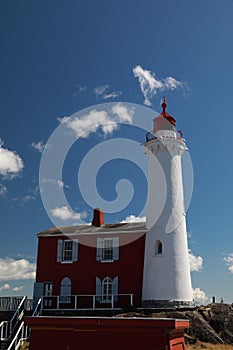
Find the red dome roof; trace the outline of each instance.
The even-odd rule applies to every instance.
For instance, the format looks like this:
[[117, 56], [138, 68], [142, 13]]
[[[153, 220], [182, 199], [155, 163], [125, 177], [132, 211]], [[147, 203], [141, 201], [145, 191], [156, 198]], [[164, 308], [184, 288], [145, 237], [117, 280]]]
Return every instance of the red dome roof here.
[[164, 96], [164, 100], [162, 104], [163, 111], [162, 112], [160, 115], [166, 118], [172, 125], [176, 126], [176, 120], [173, 116], [169, 115], [166, 111], [167, 103], [166, 104], [166, 99]]

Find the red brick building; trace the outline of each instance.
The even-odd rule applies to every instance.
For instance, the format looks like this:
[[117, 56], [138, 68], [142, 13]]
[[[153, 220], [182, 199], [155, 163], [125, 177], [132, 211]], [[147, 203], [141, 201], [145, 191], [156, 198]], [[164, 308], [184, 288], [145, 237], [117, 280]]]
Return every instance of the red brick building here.
[[92, 225], [83, 225], [50, 229], [38, 234], [38, 251], [36, 281], [34, 289], [34, 300], [35, 304], [43, 295], [43, 308], [54, 309], [84, 309], [107, 308], [119, 308], [125, 305], [141, 306], [145, 238], [146, 228], [144, 223], [122, 224], [103, 224], [103, 212], [95, 210], [95, 218]]

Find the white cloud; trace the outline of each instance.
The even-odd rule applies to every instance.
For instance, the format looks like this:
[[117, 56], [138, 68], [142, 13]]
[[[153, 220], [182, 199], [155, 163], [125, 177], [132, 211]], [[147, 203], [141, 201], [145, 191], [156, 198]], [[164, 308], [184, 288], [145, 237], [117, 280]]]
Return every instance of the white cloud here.
[[152, 105], [151, 100], [152, 97], [156, 95], [159, 91], [170, 90], [174, 90], [180, 87], [184, 88], [188, 88], [187, 84], [181, 81], [176, 80], [174, 77], [170, 77], [170, 76], [160, 80], [156, 78], [156, 74], [148, 70], [144, 69], [139, 65], [137, 65], [133, 70], [134, 76], [138, 79], [141, 91], [144, 97], [144, 104], [150, 106]]
[[0, 184], [0, 197], [4, 197], [8, 191], [6, 187], [4, 185]]
[[55, 182], [52, 182], [60, 188], [67, 187], [69, 186], [65, 185], [64, 186], [64, 182], [60, 180], [55, 180]]
[[38, 185], [33, 188], [31, 188], [28, 190], [28, 194], [27, 194], [22, 197], [16, 197], [12, 199], [14, 202], [18, 202], [21, 206], [25, 206], [24, 205], [32, 200], [35, 200], [37, 195], [38, 195], [39, 191], [39, 187]]
[[200, 256], [196, 256], [191, 252], [193, 251], [189, 250], [189, 257], [190, 271], [200, 271], [203, 267], [203, 258]]
[[205, 293], [204, 291], [203, 291], [199, 288], [194, 288], [193, 291], [193, 296], [194, 302], [197, 304], [201, 304], [199, 303], [204, 304], [208, 299], [208, 298]]
[[163, 86], [161, 82], [155, 78], [155, 74], [147, 70], [144, 69], [139, 65], [133, 69], [134, 76], [138, 78], [140, 87], [141, 90], [145, 99], [144, 104], [148, 105], [152, 105], [149, 98], [156, 94], [158, 89], [162, 89]]
[[35, 197], [31, 195], [27, 195], [23, 197], [18, 200], [23, 203], [27, 203], [32, 200], [35, 200]]
[[36, 264], [32, 263], [25, 259], [22, 259], [16, 260], [12, 258], [6, 258], [4, 259], [0, 258], [0, 281], [18, 280], [23, 279], [34, 279], [35, 277]]
[[91, 133], [95, 133], [99, 127], [100, 127], [105, 135], [110, 134], [119, 127], [118, 123], [123, 123], [123, 122], [131, 124], [133, 120], [134, 109], [129, 109], [122, 104], [123, 103], [119, 103], [112, 107], [110, 114], [104, 110], [97, 111], [96, 109], [91, 110], [88, 114], [86, 114], [80, 118], [67, 117], [59, 118], [58, 119], [60, 123], [66, 124], [67, 127], [71, 129], [76, 133], [77, 137], [87, 138]]
[[75, 87], [77, 91], [73, 94], [74, 97], [77, 96], [82, 93], [87, 91], [87, 87], [85, 86], [81, 86], [80, 84], [76, 84]]
[[34, 187], [29, 189], [29, 193], [34, 196], [37, 196], [39, 194], [40, 188], [39, 190], [39, 185], [37, 185]]
[[223, 259], [227, 264], [228, 269], [230, 273], [233, 273], [233, 253], [230, 254]]
[[17, 256], [19, 258], [28, 259], [36, 261], [34, 260], [36, 260], [36, 256], [26, 254], [18, 253]]
[[26, 287], [22, 285], [21, 286], [17, 286], [12, 288], [12, 291], [17, 291], [15, 292], [20, 291]]
[[50, 183], [54, 184], [54, 185], [59, 187], [60, 188], [70, 188], [67, 184], [66, 186], [62, 180], [58, 180], [50, 178], [47, 179], [43, 179], [43, 182]]
[[102, 98], [106, 100], [107, 99], [114, 99], [120, 96], [122, 93], [121, 91], [112, 91], [112, 92], [104, 94], [103, 94]]
[[38, 152], [42, 153], [45, 147], [45, 145], [42, 140], [36, 143], [34, 142], [32, 142], [31, 147], [38, 151]]
[[0, 292], [4, 290], [9, 290], [10, 289], [10, 285], [9, 284], [5, 284], [1, 286], [0, 287]]
[[35, 197], [31, 195], [26, 195], [22, 197], [16, 197], [11, 200], [16, 203], [17, 203], [21, 206], [23, 207], [24, 205], [33, 200], [35, 200]]
[[121, 95], [123, 93], [120, 91], [114, 91], [108, 92], [106, 91], [110, 89], [110, 86], [108, 85], [102, 85], [104, 86], [99, 86], [94, 89], [94, 92], [96, 96], [96, 98], [100, 98], [105, 100], [108, 99], [114, 99]]
[[87, 138], [90, 134], [96, 132], [96, 130], [100, 127], [101, 127], [104, 134], [110, 134], [115, 130], [118, 128], [118, 124], [114, 121], [111, 118], [106, 111], [98, 111], [94, 109], [95, 110], [92, 110], [81, 118], [77, 118], [73, 119], [70, 117], [66, 117], [59, 119], [60, 122], [66, 124], [68, 128], [70, 128], [75, 131], [77, 137]]
[[97, 98], [100, 97], [102, 97], [105, 92], [110, 86], [108, 85], [102, 85], [104, 86], [99, 86], [94, 89], [94, 92]]
[[85, 213], [74, 213], [66, 206], [62, 206], [64, 207], [58, 207], [51, 210], [51, 214], [55, 217], [56, 217], [64, 221], [72, 219], [73, 220], [79, 220], [85, 216]]
[[133, 120], [134, 109], [130, 110], [127, 107], [120, 103], [116, 103], [112, 108], [112, 113], [116, 114], [119, 118], [119, 121], [122, 122], [127, 122], [131, 124]]
[[13, 177], [19, 173], [24, 167], [23, 161], [17, 153], [13, 151], [11, 151], [3, 147], [3, 140], [2, 142], [0, 138], [0, 175]]
[[171, 77], [166, 77], [163, 81], [164, 89], [170, 90], [174, 90], [178, 88], [179, 87], [184, 87], [186, 84], [180, 81], [177, 81], [175, 78]]
[[130, 215], [128, 216], [122, 221], [120, 222], [123, 223], [129, 223], [142, 222], [146, 222], [146, 216], [142, 217], [137, 217], [134, 215]]

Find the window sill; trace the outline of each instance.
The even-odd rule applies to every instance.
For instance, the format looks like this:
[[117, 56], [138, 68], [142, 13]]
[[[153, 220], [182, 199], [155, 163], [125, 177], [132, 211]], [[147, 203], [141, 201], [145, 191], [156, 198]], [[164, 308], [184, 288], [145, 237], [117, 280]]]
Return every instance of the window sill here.
[[100, 260], [101, 263], [110, 263], [114, 262], [114, 260]]
[[62, 261], [59, 263], [64, 264], [72, 264], [74, 262], [72, 261]]

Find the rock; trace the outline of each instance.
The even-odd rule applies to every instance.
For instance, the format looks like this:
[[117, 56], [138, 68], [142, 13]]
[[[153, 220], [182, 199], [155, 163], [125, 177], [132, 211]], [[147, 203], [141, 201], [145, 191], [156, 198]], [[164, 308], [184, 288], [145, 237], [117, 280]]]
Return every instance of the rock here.
[[192, 310], [183, 309], [175, 310], [166, 310], [155, 312], [154, 309], [152, 313], [145, 309], [140, 312], [125, 313], [118, 316], [122, 317], [142, 317], [167, 318], [190, 319], [190, 328], [187, 330], [186, 337], [187, 342], [191, 344], [195, 344], [197, 340], [214, 344], [233, 344], [233, 305], [221, 303], [213, 303], [206, 306], [201, 306], [196, 308]]

